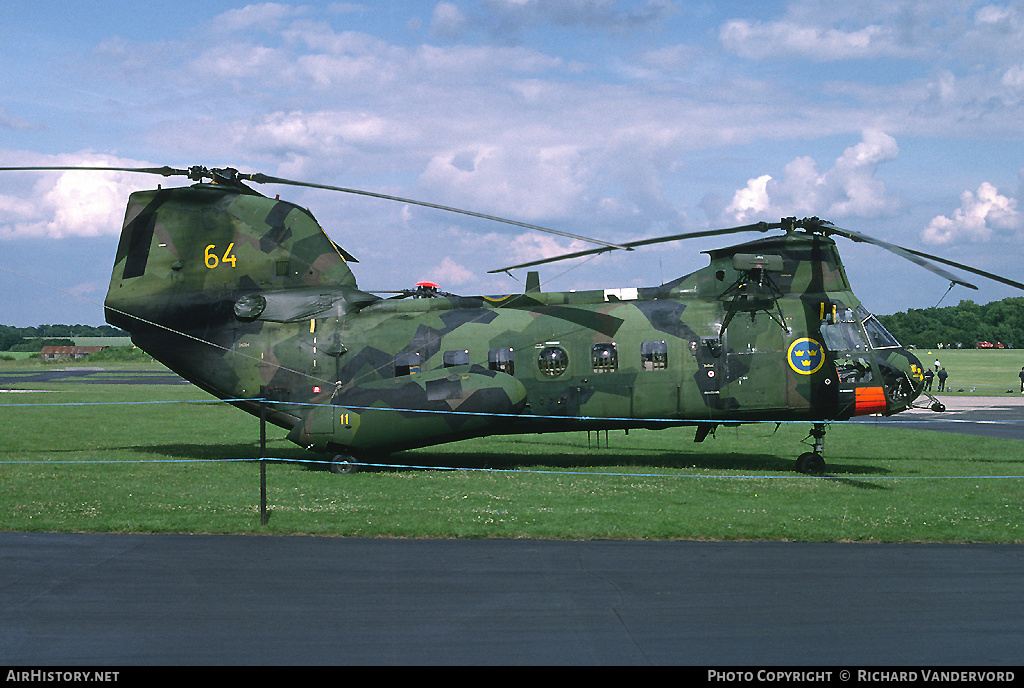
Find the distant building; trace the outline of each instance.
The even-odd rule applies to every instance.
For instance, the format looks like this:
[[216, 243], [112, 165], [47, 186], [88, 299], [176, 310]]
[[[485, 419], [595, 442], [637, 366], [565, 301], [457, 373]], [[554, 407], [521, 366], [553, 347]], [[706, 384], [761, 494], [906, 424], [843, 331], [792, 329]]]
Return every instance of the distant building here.
[[41, 358], [43, 362], [47, 362], [67, 360], [78, 360], [91, 353], [107, 348], [103, 346], [44, 346], [41, 350]]

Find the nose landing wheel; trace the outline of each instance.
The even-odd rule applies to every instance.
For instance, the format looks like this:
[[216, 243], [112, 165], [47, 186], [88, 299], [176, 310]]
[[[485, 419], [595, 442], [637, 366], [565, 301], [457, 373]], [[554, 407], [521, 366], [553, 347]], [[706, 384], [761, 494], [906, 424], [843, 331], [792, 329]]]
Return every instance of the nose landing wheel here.
[[807, 452], [802, 454], [797, 458], [796, 465], [797, 471], [809, 475], [819, 475], [823, 473], [825, 468], [825, 463], [821, 455], [814, 452]]
[[825, 469], [825, 462], [821, 455], [823, 451], [823, 439], [825, 435], [825, 428], [823, 423], [814, 423], [809, 435], [813, 438], [813, 451], [804, 453], [799, 456], [796, 461], [796, 469], [798, 472], [810, 475], [818, 475], [823, 473]]

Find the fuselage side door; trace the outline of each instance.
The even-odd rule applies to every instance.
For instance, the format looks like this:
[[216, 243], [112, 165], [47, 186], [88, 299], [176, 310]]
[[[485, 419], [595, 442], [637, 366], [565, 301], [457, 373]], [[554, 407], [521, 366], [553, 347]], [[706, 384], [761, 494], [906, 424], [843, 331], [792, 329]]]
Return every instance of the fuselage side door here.
[[727, 347], [724, 357], [722, 403], [725, 407], [745, 412], [772, 411], [787, 408], [787, 353], [785, 343], [785, 330], [765, 311], [738, 314], [729, 324], [725, 339]]
[[654, 330], [641, 335], [637, 349], [639, 369], [632, 381], [632, 395], [631, 414], [634, 418], [655, 419], [670, 419], [682, 414], [684, 405], [682, 381], [684, 374], [692, 375], [693, 358], [687, 349], [684, 355], [684, 342], [674, 337], [665, 337]]

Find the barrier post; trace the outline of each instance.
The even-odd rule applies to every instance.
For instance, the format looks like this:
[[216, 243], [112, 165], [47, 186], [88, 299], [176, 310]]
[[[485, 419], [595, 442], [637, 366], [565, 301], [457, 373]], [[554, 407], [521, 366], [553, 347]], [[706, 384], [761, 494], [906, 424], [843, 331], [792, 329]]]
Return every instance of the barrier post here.
[[266, 504], [266, 407], [265, 388], [261, 388], [260, 413], [260, 501], [261, 526], [266, 526], [268, 522], [268, 518]]

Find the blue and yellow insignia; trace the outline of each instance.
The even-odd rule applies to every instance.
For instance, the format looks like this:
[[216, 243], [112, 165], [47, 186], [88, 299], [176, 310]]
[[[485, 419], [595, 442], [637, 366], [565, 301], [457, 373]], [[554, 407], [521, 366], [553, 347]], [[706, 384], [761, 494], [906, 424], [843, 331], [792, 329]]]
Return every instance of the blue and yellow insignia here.
[[800, 338], [793, 342], [788, 351], [788, 363], [796, 373], [808, 375], [817, 372], [822, 366], [824, 362], [824, 352], [821, 344], [811, 338]]

